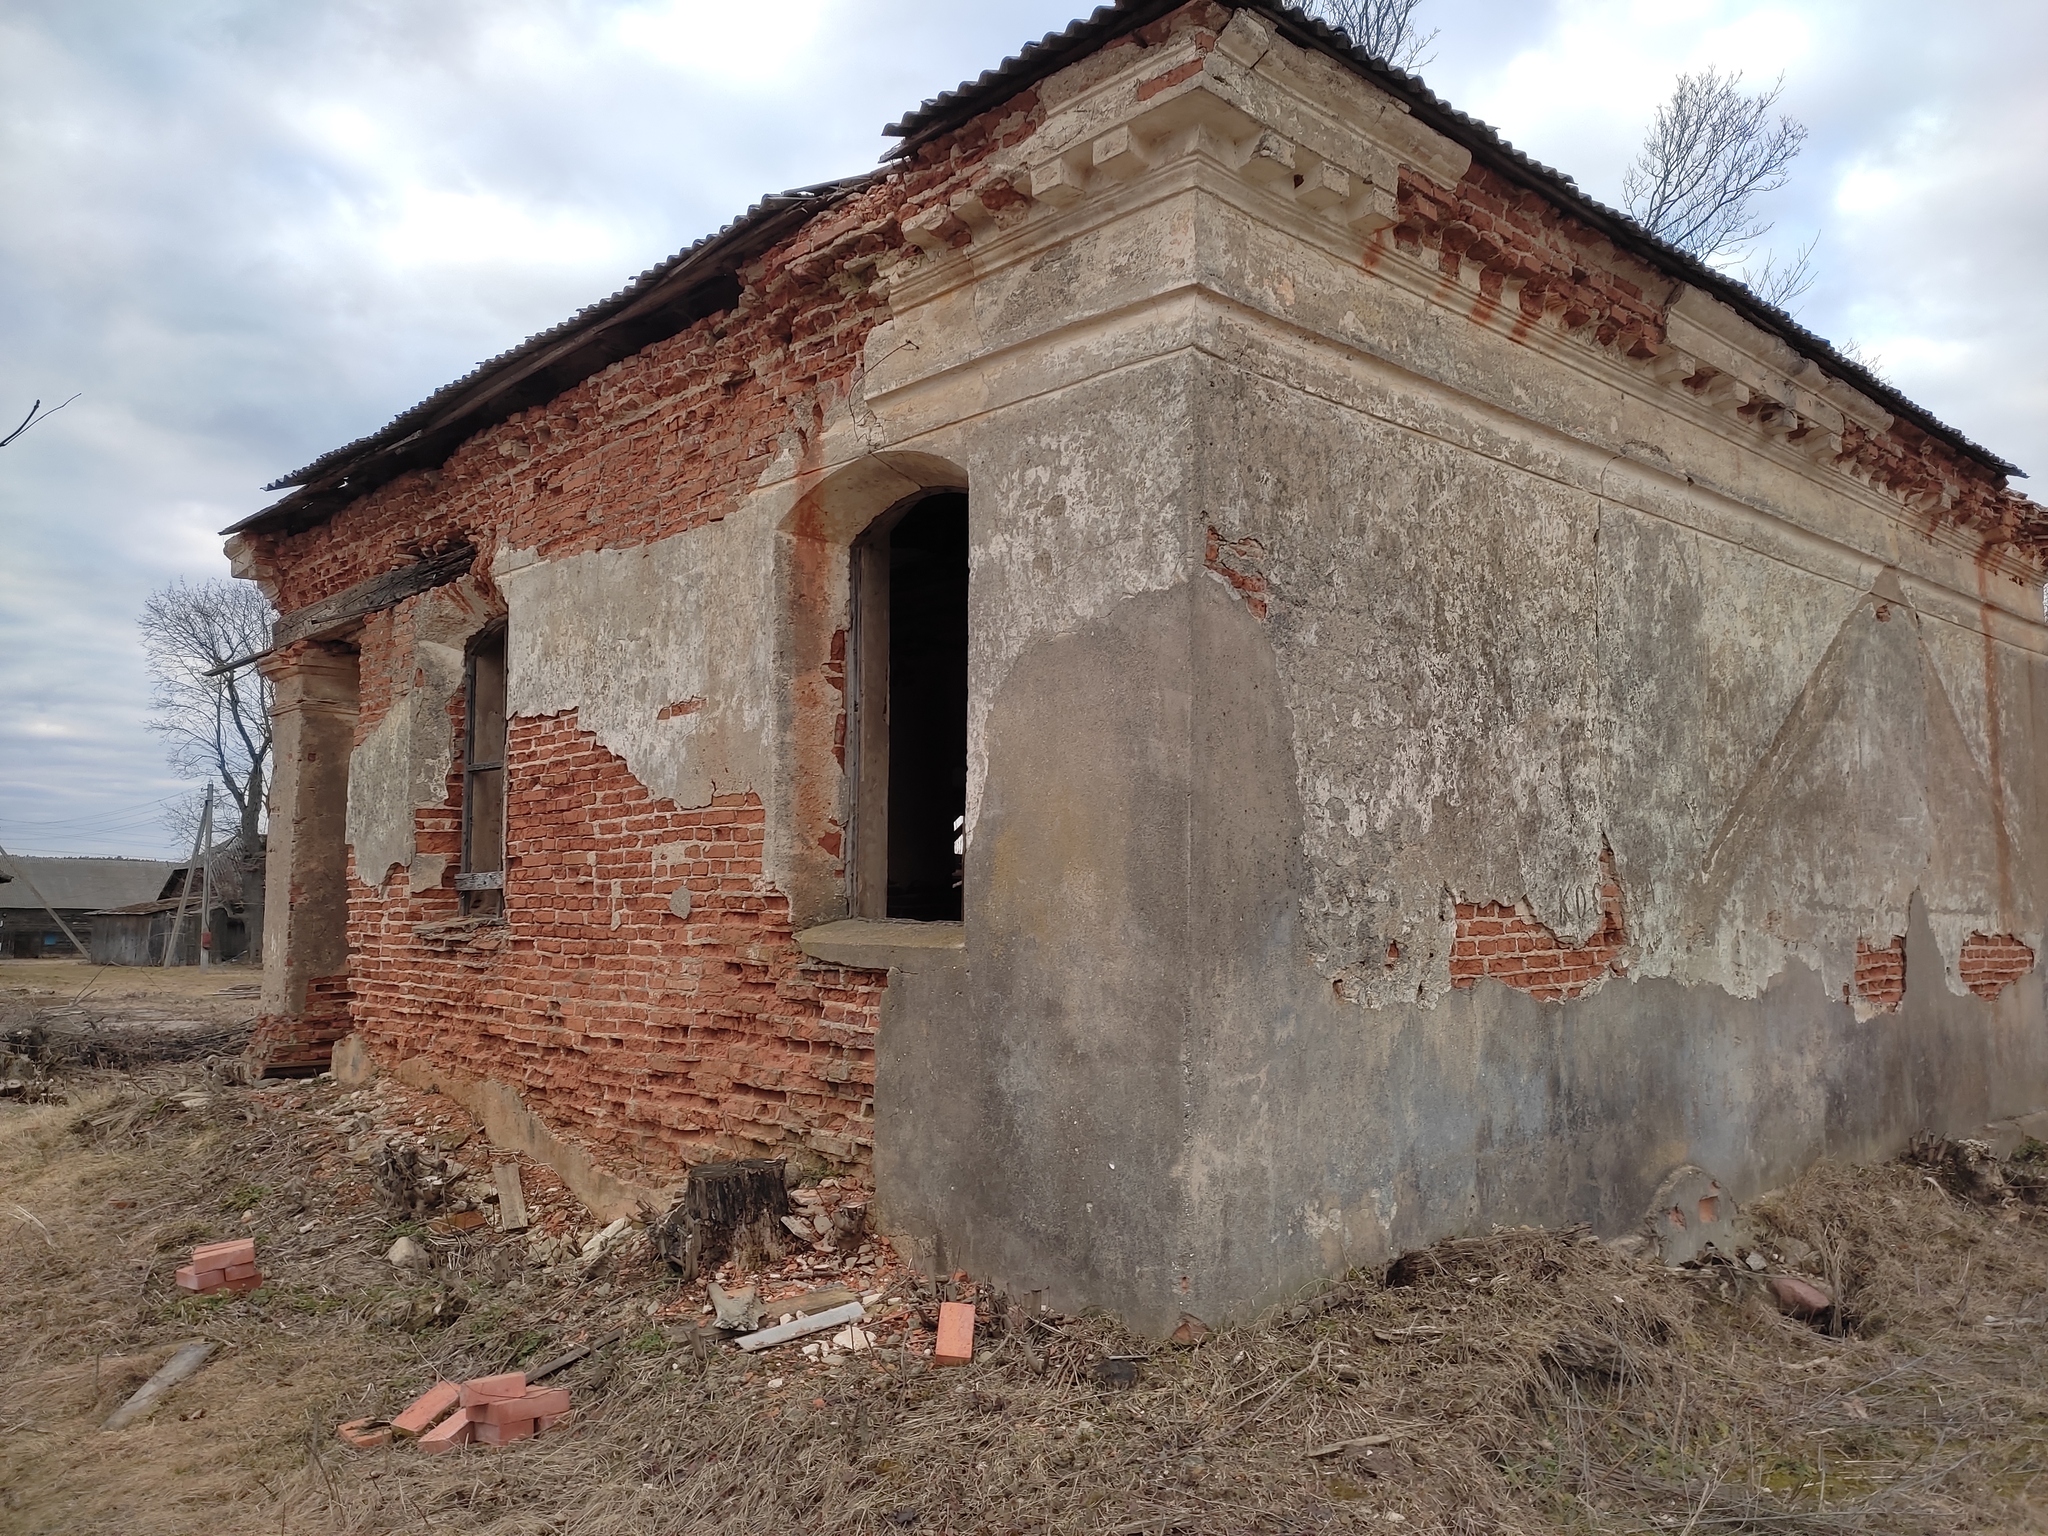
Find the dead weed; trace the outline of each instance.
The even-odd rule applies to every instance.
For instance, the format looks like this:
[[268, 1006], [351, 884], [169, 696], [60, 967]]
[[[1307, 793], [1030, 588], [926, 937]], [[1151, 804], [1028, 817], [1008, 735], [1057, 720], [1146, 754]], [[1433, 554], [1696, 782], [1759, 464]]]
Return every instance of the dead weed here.
[[[251, 1091], [188, 1069], [166, 1069], [61, 1109], [14, 1110], [0, 1127], [0, 1285], [11, 1300], [0, 1327], [11, 1383], [0, 1412], [0, 1526], [19, 1532], [579, 1532], [1445, 1532], [1901, 1532], [2037, 1529], [2047, 1407], [2039, 1339], [2048, 1318], [2048, 1238], [2019, 1178], [1966, 1199], [1926, 1159], [1868, 1170], [1825, 1166], [1751, 1209], [1763, 1249], [1799, 1257], [1839, 1300], [1820, 1328], [1782, 1317], [1743, 1265], [1674, 1272], [1576, 1231], [1505, 1231], [1441, 1243], [1250, 1325], [1216, 1330], [1190, 1351], [1136, 1338], [1101, 1317], [1050, 1317], [987, 1301], [977, 1363], [935, 1371], [910, 1351], [881, 1351], [832, 1367], [697, 1349], [695, 1326], [671, 1324], [678, 1285], [651, 1256], [594, 1271], [540, 1272], [519, 1243], [490, 1235], [438, 1241], [432, 1275], [400, 1276], [380, 1256], [395, 1230], [335, 1141], [332, 1087]], [[502, 1451], [357, 1453], [333, 1438], [339, 1420], [391, 1413], [434, 1378], [501, 1370], [609, 1333], [620, 1336], [561, 1375], [577, 1403], [572, 1427]], [[195, 1241], [254, 1232], [270, 1283], [247, 1299], [183, 1298], [169, 1274]], [[204, 1336], [224, 1348], [140, 1427], [109, 1436], [96, 1424], [180, 1343]], [[451, 1295], [453, 1322], [406, 1326]]]

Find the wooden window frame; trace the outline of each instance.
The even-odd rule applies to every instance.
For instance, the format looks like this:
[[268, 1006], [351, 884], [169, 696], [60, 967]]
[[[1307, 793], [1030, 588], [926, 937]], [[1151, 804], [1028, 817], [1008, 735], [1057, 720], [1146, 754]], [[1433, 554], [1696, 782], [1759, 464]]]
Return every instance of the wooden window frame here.
[[481, 632], [468, 646], [465, 670], [465, 726], [463, 746], [461, 861], [455, 884], [461, 893], [463, 916], [503, 918], [507, 803], [508, 712], [506, 706], [506, 630], [502, 621]]

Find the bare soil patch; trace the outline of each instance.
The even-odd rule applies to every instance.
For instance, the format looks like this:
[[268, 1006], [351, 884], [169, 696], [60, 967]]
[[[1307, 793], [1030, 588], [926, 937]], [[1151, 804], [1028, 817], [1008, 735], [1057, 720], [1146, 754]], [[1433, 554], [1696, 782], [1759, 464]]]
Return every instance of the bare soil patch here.
[[[963, 1277], [921, 1287], [879, 1242], [841, 1256], [795, 1243], [757, 1279], [774, 1296], [837, 1283], [876, 1296], [878, 1348], [823, 1364], [787, 1347], [761, 1359], [709, 1341], [702, 1282], [684, 1287], [638, 1234], [585, 1261], [580, 1247], [596, 1226], [541, 1169], [525, 1171], [532, 1234], [400, 1219], [372, 1188], [376, 1147], [402, 1144], [457, 1160], [452, 1199], [476, 1198], [495, 1153], [449, 1101], [388, 1084], [352, 1094], [327, 1081], [247, 1087], [190, 1063], [64, 1078], [73, 1102], [10, 1110], [0, 1121], [0, 1347], [10, 1378], [0, 1409], [0, 1528], [12, 1532], [782, 1532], [1897, 1532], [2041, 1530], [2048, 1419], [2041, 1336], [2048, 1327], [2048, 1234], [2032, 1201], [2035, 1164], [1992, 1169], [1942, 1143], [1882, 1169], [1823, 1168], [1755, 1207], [1759, 1257], [1833, 1288], [1840, 1305], [1811, 1323], [1784, 1317], [1744, 1263], [1677, 1271], [1574, 1231], [1507, 1230], [1445, 1243], [1187, 1348], [1134, 1338], [1103, 1318], [1027, 1315]], [[411, 1446], [357, 1452], [334, 1437], [340, 1421], [392, 1414], [433, 1381], [519, 1368], [581, 1343], [600, 1345], [554, 1380], [573, 1391], [572, 1418], [536, 1441], [428, 1459]], [[176, 1292], [171, 1273], [199, 1241], [254, 1234], [267, 1284], [251, 1296], [197, 1299]], [[109, 1434], [97, 1425], [179, 1345], [216, 1340], [216, 1359], [136, 1427]], [[983, 1325], [973, 1366], [936, 1370], [927, 1358], [936, 1303], [953, 1294], [977, 1300]], [[399, 1271], [383, 1255], [401, 1232], [428, 1249], [431, 1268]], [[862, 1196], [813, 1185], [813, 1201]]]

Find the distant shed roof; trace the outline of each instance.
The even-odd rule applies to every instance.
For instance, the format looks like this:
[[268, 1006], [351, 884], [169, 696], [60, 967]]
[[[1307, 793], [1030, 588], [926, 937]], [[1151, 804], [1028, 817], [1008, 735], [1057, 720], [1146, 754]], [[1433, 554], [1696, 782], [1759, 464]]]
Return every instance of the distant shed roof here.
[[[372, 433], [265, 487], [291, 493], [222, 532], [299, 532], [410, 469], [437, 467], [468, 437], [563, 392], [619, 360], [735, 302], [738, 268], [874, 178], [871, 173], [770, 195], [724, 228], [642, 273], [619, 292], [484, 363]], [[1415, 117], [1470, 150], [1477, 162], [1540, 196], [1650, 264], [1706, 291], [1794, 350], [1973, 462], [2003, 477], [2024, 472], [1969, 439], [1747, 288], [1582, 192], [1570, 177], [1525, 155], [1491, 127], [1437, 97], [1418, 77], [1358, 49], [1344, 32], [1276, 0], [1217, 0], [1222, 6], [1259, 11], [1292, 41], [1335, 58], [1408, 104]], [[1116, 0], [1011, 56], [976, 79], [935, 96], [882, 131], [903, 140], [884, 159], [900, 159], [1101, 47], [1178, 9], [1187, 0]]]
[[97, 911], [157, 899], [178, 865], [165, 861], [119, 858], [12, 857], [0, 859], [0, 911], [41, 911], [42, 903], [29, 889], [30, 881], [51, 905], [61, 910]]

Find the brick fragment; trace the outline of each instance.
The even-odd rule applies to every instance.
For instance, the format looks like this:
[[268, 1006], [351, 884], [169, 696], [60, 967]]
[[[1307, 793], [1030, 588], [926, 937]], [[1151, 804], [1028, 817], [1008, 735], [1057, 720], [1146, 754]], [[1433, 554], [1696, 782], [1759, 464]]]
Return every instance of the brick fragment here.
[[202, 1294], [218, 1289], [225, 1280], [225, 1271], [218, 1269], [199, 1270], [189, 1265], [178, 1269], [175, 1274], [176, 1283], [180, 1289]]
[[478, 1443], [492, 1445], [501, 1445], [531, 1437], [537, 1432], [535, 1420], [525, 1418], [501, 1422], [477, 1421], [473, 1423], [474, 1440]]
[[476, 1405], [471, 1416], [481, 1424], [503, 1424], [556, 1416], [566, 1412], [570, 1405], [569, 1389], [528, 1388], [521, 1397], [483, 1401]]
[[466, 1409], [490, 1402], [523, 1397], [528, 1389], [524, 1373], [514, 1372], [472, 1379], [461, 1384], [460, 1403]]
[[935, 1364], [949, 1365], [970, 1363], [973, 1355], [976, 1312], [973, 1304], [948, 1302], [940, 1305], [937, 1339], [933, 1357]]
[[418, 1436], [458, 1405], [461, 1393], [460, 1383], [440, 1381], [423, 1393], [391, 1421], [394, 1431], [401, 1436]]
[[392, 1427], [389, 1422], [372, 1418], [361, 1418], [338, 1425], [337, 1436], [355, 1449], [374, 1449], [389, 1445], [394, 1437]]
[[439, 1454], [472, 1442], [476, 1426], [467, 1417], [467, 1410], [458, 1409], [455, 1413], [419, 1437], [419, 1447], [425, 1454]]
[[193, 1267], [200, 1270], [223, 1270], [236, 1266], [255, 1264], [255, 1243], [253, 1239], [244, 1238], [202, 1245], [193, 1251]]
[[1819, 1316], [1833, 1306], [1833, 1300], [1826, 1290], [1811, 1281], [1789, 1274], [1778, 1274], [1768, 1277], [1768, 1284], [1781, 1311], [1792, 1316], [1809, 1319]]

